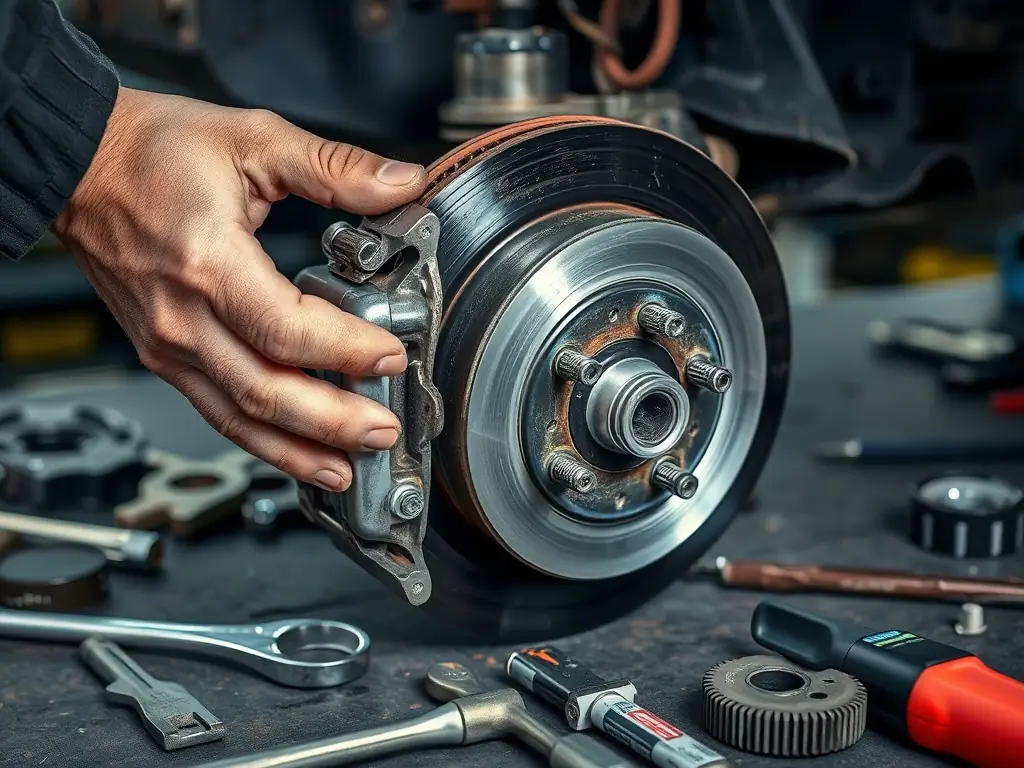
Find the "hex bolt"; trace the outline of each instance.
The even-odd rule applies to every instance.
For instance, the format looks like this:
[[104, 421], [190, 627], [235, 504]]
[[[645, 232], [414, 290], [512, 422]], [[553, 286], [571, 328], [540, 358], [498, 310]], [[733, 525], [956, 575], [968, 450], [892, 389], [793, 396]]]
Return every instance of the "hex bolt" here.
[[655, 463], [651, 476], [651, 480], [654, 485], [683, 499], [689, 499], [694, 496], [698, 488], [698, 480], [694, 475], [684, 470], [675, 462], [668, 458], [662, 458]]
[[687, 360], [685, 368], [687, 380], [691, 383], [703, 389], [719, 394], [726, 392], [731, 386], [733, 375], [727, 368], [712, 363], [707, 357], [700, 355], [694, 355]]
[[654, 335], [669, 338], [677, 338], [682, 335], [686, 325], [685, 317], [680, 313], [669, 309], [657, 303], [647, 303], [640, 308], [637, 317], [638, 322], [642, 329]]
[[370, 233], [355, 228], [346, 222], [335, 222], [324, 231], [321, 242], [323, 251], [329, 260], [329, 265], [332, 269], [347, 266], [363, 271], [374, 271], [381, 268], [385, 254], [379, 239]]
[[957, 634], [964, 636], [982, 635], [987, 629], [983, 608], [980, 604], [968, 603], [962, 605], [960, 610], [959, 621], [955, 624], [954, 628]]
[[556, 353], [553, 364], [554, 373], [563, 379], [578, 381], [586, 385], [593, 385], [600, 378], [602, 371], [602, 364], [572, 348], [563, 348]]
[[595, 473], [568, 452], [559, 451], [552, 454], [547, 461], [547, 471], [551, 480], [570, 489], [582, 494], [589, 493], [597, 485], [597, 477]]
[[389, 502], [390, 510], [395, 517], [405, 520], [412, 520], [416, 518], [423, 512], [425, 504], [423, 494], [420, 488], [413, 483], [404, 482], [399, 484], [392, 489]]

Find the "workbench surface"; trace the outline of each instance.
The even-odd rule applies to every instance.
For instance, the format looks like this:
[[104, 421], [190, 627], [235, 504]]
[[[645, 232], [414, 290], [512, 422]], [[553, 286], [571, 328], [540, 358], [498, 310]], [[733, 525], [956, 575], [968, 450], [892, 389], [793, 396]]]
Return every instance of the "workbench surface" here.
[[[452, 645], [448, 631], [404, 605], [312, 530], [289, 531], [277, 542], [263, 543], [236, 529], [193, 542], [171, 541], [162, 578], [114, 573], [110, 600], [98, 612], [127, 617], [205, 623], [247, 622], [308, 614], [356, 623], [373, 635], [374, 653], [371, 671], [355, 684], [333, 690], [305, 691], [280, 688], [254, 675], [209, 662], [138, 652], [132, 654], [153, 676], [181, 683], [227, 724], [224, 741], [164, 754], [149, 737], [132, 711], [104, 703], [100, 683], [78, 662], [75, 647], [0, 640], [0, 766], [183, 766], [408, 718], [433, 706], [421, 687], [424, 669], [435, 660], [461, 661], [500, 685], [501, 663], [511, 648]], [[1024, 576], [1023, 557], [959, 565], [917, 550], [905, 537], [908, 491], [928, 467], [818, 466], [808, 454], [816, 442], [857, 436], [1004, 437], [1020, 436], [1021, 422], [989, 414], [983, 401], [952, 400], [942, 394], [926, 370], [911, 364], [870, 359], [863, 329], [872, 318], [912, 316], [983, 322], [998, 309], [995, 287], [981, 282], [923, 291], [858, 294], [795, 313], [793, 380], [782, 430], [757, 490], [758, 505], [740, 516], [710, 555], [994, 576]], [[558, 643], [605, 676], [633, 679], [647, 707], [711, 743], [701, 728], [699, 683], [704, 672], [718, 661], [760, 652], [749, 636], [750, 613], [763, 595], [701, 583], [678, 582], [659, 598], [617, 623]], [[1004, 673], [1024, 678], [1024, 617], [1010, 609], [988, 609], [988, 633], [975, 638], [957, 638], [951, 627], [956, 605], [809, 594], [790, 598], [795, 604], [883, 629], [895, 626], [966, 647]], [[144, 422], [155, 446], [203, 459], [228, 447], [173, 390], [150, 376], [138, 376], [119, 386], [66, 393], [57, 398], [114, 406]], [[953, 765], [870, 730], [856, 746], [839, 754], [807, 761], [770, 760], [718, 746], [738, 766], [867, 766], [908, 768]], [[543, 762], [517, 744], [498, 742], [463, 748], [404, 754], [373, 764], [383, 766], [540, 766]], [[1024, 483], [1024, 466], [984, 467]], [[534, 702], [531, 709], [554, 722], [553, 716]]]

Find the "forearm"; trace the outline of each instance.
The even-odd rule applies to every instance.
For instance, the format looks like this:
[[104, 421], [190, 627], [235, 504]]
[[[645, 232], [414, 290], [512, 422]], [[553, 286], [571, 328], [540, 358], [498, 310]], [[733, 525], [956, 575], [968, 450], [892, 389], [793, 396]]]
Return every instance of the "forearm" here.
[[5, 0], [0, 3], [0, 255], [19, 259], [43, 236], [80, 181], [95, 154], [118, 92], [116, 72], [91, 41], [65, 22], [52, 0]]

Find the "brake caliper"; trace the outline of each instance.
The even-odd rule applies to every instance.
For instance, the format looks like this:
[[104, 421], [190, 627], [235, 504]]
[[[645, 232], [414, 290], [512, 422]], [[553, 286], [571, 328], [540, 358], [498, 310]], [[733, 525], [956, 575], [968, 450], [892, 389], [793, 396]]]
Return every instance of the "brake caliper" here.
[[409, 363], [405, 373], [390, 377], [357, 377], [333, 371], [318, 370], [310, 373], [341, 388], [380, 403], [395, 413], [403, 427], [398, 442], [388, 451], [349, 454], [353, 477], [351, 487], [343, 493], [327, 492], [308, 484], [301, 484], [300, 497], [304, 512], [311, 521], [328, 531], [337, 546], [416, 606], [428, 601], [432, 581], [421, 549], [427, 528], [430, 487], [431, 442], [443, 428], [443, 402], [432, 378], [443, 303], [443, 292], [436, 255], [439, 236], [439, 219], [429, 210], [415, 203], [386, 214], [364, 220], [357, 229], [342, 221], [326, 229], [321, 242], [329, 264], [304, 270], [294, 281], [301, 291], [327, 300], [344, 311], [384, 328], [403, 341]]

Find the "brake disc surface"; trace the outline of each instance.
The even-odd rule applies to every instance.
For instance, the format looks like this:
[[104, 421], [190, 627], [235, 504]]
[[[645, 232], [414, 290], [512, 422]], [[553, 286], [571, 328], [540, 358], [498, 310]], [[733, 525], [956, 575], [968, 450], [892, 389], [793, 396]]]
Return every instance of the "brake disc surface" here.
[[[528, 121], [483, 135], [446, 155], [429, 169], [430, 184], [421, 201], [441, 223], [436, 258], [445, 297], [432, 378], [443, 400], [444, 429], [432, 444], [433, 477], [422, 549], [432, 588], [423, 607], [478, 633], [507, 640], [564, 635], [609, 621], [643, 603], [687, 569], [721, 534], [752, 489], [774, 438], [784, 397], [789, 361], [788, 311], [779, 264], [761, 220], [740, 188], [702, 153], [666, 134], [609, 120], [559, 117]], [[597, 381], [573, 380], [551, 374], [556, 355], [570, 348], [601, 366]], [[687, 363], [697, 357], [726, 366], [733, 382], [724, 394], [696, 386]], [[656, 463], [666, 461], [700, 482], [692, 498], [684, 498], [651, 481]], [[683, 330], [678, 335], [651, 333], [638, 313], [651, 303], [672, 312]], [[555, 455], [568, 455], [588, 478], [584, 491], [556, 478], [550, 466]]]

